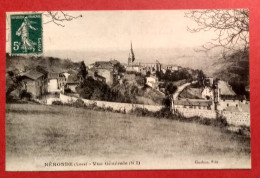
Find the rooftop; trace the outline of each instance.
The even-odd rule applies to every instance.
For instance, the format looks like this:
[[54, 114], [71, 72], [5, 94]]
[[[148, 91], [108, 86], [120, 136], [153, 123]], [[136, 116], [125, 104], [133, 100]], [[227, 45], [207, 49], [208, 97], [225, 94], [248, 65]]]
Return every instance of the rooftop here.
[[72, 74], [68, 76], [67, 84], [72, 84], [79, 83], [79, 82], [78, 78], [76, 74]]
[[236, 94], [232, 89], [231, 87], [227, 82], [223, 81], [220, 80], [218, 83], [218, 87], [220, 90], [220, 95], [228, 95], [235, 96]]
[[35, 80], [43, 76], [44, 76], [44, 74], [40, 72], [39, 72], [36, 70], [31, 70], [22, 75], [29, 78]]
[[112, 63], [109, 61], [97, 61], [96, 63], [95, 61], [94, 67], [97, 68], [112, 69], [113, 69], [113, 63]]

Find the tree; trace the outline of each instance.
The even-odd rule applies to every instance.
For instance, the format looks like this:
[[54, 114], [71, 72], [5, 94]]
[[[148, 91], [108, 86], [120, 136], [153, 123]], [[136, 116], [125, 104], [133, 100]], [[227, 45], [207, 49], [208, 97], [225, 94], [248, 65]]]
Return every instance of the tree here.
[[118, 72], [119, 73], [125, 73], [126, 71], [125, 67], [121, 64], [120, 63], [116, 63], [114, 66], [114, 67]]
[[204, 82], [206, 77], [205, 76], [205, 75], [202, 70], [198, 70], [197, 73], [198, 71], [197, 75], [197, 79], [199, 87], [201, 87], [205, 86], [205, 83]]
[[172, 101], [170, 97], [169, 96], [165, 97], [162, 101], [162, 106], [163, 104], [166, 108], [170, 108], [171, 104], [171, 100]]
[[217, 38], [213, 39], [204, 45], [202, 46], [204, 51], [207, 51], [217, 47], [222, 47], [225, 52], [229, 51], [233, 52], [238, 50], [241, 51], [245, 51], [245, 52], [249, 50], [249, 13], [248, 9], [238, 9], [228, 10], [192, 10], [185, 14], [185, 16], [195, 21], [199, 25], [193, 28], [188, 27], [188, 31], [193, 32], [206, 31], [213, 30], [217, 33]]
[[167, 83], [165, 89], [165, 94], [168, 95], [172, 95], [177, 89], [178, 88], [174, 85], [172, 84], [174, 83]]
[[162, 71], [156, 71], [156, 76], [160, 82], [162, 80], [163, 76], [164, 75]]
[[150, 71], [147, 71], [146, 74], [147, 77], [150, 77], [151, 73]]
[[245, 91], [243, 88], [249, 84], [249, 13], [248, 9], [238, 9], [226, 10], [192, 10], [185, 14], [185, 16], [195, 21], [197, 26], [192, 28], [188, 27], [188, 31], [192, 32], [196, 32], [213, 30], [216, 34], [217, 37], [208, 42], [202, 46], [202, 50], [198, 50], [207, 52], [215, 48], [222, 48], [222, 57], [218, 61], [213, 64], [217, 65], [221, 65], [221, 70], [214, 73], [214, 75], [231, 83], [232, 87], [237, 89], [238, 93], [244, 93]]
[[44, 24], [53, 23], [59, 26], [64, 27], [65, 27], [64, 22], [67, 21], [72, 21], [74, 19], [80, 18], [83, 16], [81, 15], [75, 16], [69, 15], [71, 14], [66, 13], [63, 11], [46, 11], [41, 14], [46, 17], [46, 21], [42, 23]]
[[6, 79], [6, 97], [8, 98], [11, 93], [12, 92], [17, 89], [21, 88], [22, 86], [21, 76], [19, 75], [15, 75], [12, 71], [8, 71], [10, 72], [7, 72]]
[[85, 79], [87, 74], [86, 66], [84, 62], [85, 61], [81, 61], [80, 64], [79, 68], [80, 68], [78, 73], [78, 77], [80, 78]]

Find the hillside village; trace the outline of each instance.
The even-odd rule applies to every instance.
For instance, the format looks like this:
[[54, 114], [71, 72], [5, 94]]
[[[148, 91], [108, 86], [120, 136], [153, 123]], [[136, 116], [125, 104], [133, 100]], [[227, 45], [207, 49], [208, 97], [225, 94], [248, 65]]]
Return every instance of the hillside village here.
[[[20, 99], [31, 99], [44, 104], [50, 104], [54, 101], [60, 100], [62, 96], [65, 96], [98, 101], [114, 102], [135, 104], [160, 106], [159, 109], [164, 105], [171, 108], [173, 112], [180, 113], [186, 117], [200, 116], [213, 119], [221, 115], [225, 116], [230, 123], [236, 125], [250, 125], [250, 114], [249, 87], [245, 88], [249, 95], [237, 95], [227, 81], [222, 80], [207, 76], [201, 71], [168, 64], [161, 64], [158, 60], [153, 63], [140, 63], [135, 56], [132, 43], [126, 65], [116, 60], [98, 61], [94, 63], [86, 66], [84, 62], [74, 63], [70, 61], [65, 62], [57, 59], [54, 63], [37, 66], [25, 64], [23, 66], [15, 65], [18, 68], [8, 68], [8, 63], [7, 61], [6, 83], [6, 90], [7, 100]], [[7, 60], [12, 60], [12, 56], [7, 55]], [[47, 63], [56, 59], [51, 58]], [[62, 63], [64, 67], [57, 67]], [[46, 59], [41, 60], [46, 63]]]

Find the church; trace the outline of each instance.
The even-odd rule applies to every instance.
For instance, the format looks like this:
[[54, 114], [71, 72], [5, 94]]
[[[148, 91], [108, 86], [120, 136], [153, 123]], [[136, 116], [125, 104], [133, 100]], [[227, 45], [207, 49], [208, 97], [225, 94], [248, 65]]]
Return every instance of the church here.
[[132, 45], [132, 41], [128, 59], [128, 64], [126, 68], [126, 71], [132, 71], [141, 73], [146, 76], [147, 72], [150, 72], [150, 74], [155, 74], [157, 70], [158, 71], [161, 71], [161, 67], [162, 65], [157, 61], [154, 63], [146, 63], [136, 62], [136, 60], [134, 52]]

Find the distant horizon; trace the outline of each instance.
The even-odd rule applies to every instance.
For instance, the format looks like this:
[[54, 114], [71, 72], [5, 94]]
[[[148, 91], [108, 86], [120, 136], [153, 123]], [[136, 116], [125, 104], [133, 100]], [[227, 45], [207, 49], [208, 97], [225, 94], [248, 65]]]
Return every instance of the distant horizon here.
[[[161, 64], [168, 64], [191, 68], [194, 69], [199, 69], [204, 70], [206, 74], [211, 74], [209, 68], [219, 57], [214, 51], [209, 54], [202, 52], [197, 52], [192, 48], [159, 48], [161, 49], [155, 48], [140, 48], [136, 48], [135, 49], [133, 45], [137, 64], [139, 62], [155, 63], [157, 59]], [[98, 49], [80, 50], [74, 51], [76, 50], [49, 50], [45, 52], [43, 56], [48, 57], [56, 57], [64, 59], [69, 59], [75, 62], [84, 61], [86, 65], [90, 65], [96, 61], [102, 61], [117, 60], [121, 63], [127, 63], [129, 53], [130, 49], [130, 44], [128, 49], [124, 50], [108, 49]]]
[[[175, 66], [187, 67], [192, 69], [196, 69], [203, 70], [205, 74], [210, 75], [215, 71], [212, 67], [216, 68], [215, 64], [216, 60], [220, 58], [220, 54], [218, 50], [213, 50], [209, 53], [201, 52], [196, 52], [194, 48], [190, 47], [184, 48], [176, 48], [178, 47], [173, 48], [167, 47], [169, 48], [136, 48], [133, 46], [136, 58], [135, 63], [154, 63], [158, 61], [162, 64], [177, 65]], [[83, 61], [87, 66], [97, 61], [103, 61], [116, 60], [122, 63], [127, 64], [128, 60], [128, 57], [130, 49], [130, 44], [129, 49], [121, 50], [108, 48], [106, 49], [99, 49], [77, 50], [45, 50], [44, 54], [40, 54], [37, 56], [50, 57], [64, 59], [68, 59], [74, 62], [78, 62]]]

